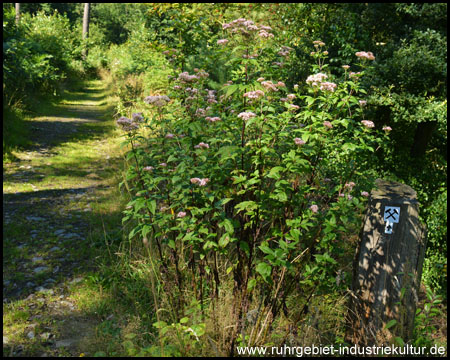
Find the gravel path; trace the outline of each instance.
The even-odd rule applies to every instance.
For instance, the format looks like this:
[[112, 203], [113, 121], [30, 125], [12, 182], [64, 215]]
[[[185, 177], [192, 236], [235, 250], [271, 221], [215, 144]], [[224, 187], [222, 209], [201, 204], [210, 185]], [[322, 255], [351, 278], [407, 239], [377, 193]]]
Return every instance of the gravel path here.
[[[20, 161], [3, 165], [3, 308], [4, 312], [3, 351], [4, 356], [54, 356], [87, 354], [83, 344], [89, 342], [100, 319], [85, 314], [78, 308], [73, 296], [74, 289], [85, 282], [87, 274], [95, 270], [95, 239], [92, 235], [92, 221], [95, 216], [93, 208], [101, 193], [111, 186], [108, 174], [109, 143], [106, 137], [109, 119], [105, 121], [105, 109], [101, 106], [104, 90], [98, 82], [90, 82], [86, 92], [80, 94], [77, 104], [62, 105], [50, 115], [33, 118], [31, 127], [32, 147], [15, 154]], [[106, 162], [98, 161], [99, 154]], [[10, 325], [5, 331], [5, 323]]]

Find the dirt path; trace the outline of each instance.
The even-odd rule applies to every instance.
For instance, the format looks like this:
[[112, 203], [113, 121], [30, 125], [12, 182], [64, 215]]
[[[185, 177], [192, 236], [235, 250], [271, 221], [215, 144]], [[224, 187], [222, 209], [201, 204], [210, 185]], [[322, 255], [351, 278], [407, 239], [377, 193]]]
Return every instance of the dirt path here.
[[32, 146], [27, 150], [15, 153], [19, 162], [3, 164], [3, 356], [30, 356], [93, 355], [92, 343], [96, 327], [102, 320], [102, 316], [96, 311], [95, 302], [100, 301], [97, 288], [89, 280], [95, 272], [96, 266], [95, 258], [104, 248], [108, 235], [102, 232], [106, 221], [115, 222], [120, 216], [120, 210], [111, 198], [117, 187], [117, 167], [120, 160], [119, 143], [106, 93], [100, 81], [89, 81], [82, 88], [66, 90], [61, 101], [55, 106], [43, 105], [41, 113], [31, 121]]

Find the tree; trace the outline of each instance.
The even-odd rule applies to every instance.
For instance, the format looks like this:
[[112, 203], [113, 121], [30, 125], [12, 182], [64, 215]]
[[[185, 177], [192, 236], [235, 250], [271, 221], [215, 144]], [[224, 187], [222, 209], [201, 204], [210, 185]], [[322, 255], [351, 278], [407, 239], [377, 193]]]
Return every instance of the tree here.
[[[85, 3], [83, 21], [82, 37], [84, 41], [88, 38], [89, 34], [89, 17], [90, 7], [90, 3]], [[82, 54], [83, 60], [85, 60], [88, 53], [87, 44], [85, 44], [85, 48], [83, 49]]]
[[16, 21], [15, 19], [16, 22], [16, 25], [19, 25], [20, 21], [20, 3], [15, 3], [16, 19], [15, 17]]

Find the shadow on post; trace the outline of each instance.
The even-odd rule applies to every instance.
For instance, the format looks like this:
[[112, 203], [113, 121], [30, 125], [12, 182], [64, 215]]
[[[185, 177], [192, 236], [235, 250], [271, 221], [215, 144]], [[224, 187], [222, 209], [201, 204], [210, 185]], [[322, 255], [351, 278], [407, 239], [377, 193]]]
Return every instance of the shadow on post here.
[[353, 265], [352, 294], [349, 305], [347, 324], [347, 341], [361, 346], [381, 345], [391, 342], [394, 337], [401, 337], [405, 343], [412, 338], [415, 314], [426, 244], [426, 230], [419, 220], [419, 206], [416, 193], [411, 187], [397, 182], [390, 182], [378, 179], [376, 182], [377, 188], [372, 191]]

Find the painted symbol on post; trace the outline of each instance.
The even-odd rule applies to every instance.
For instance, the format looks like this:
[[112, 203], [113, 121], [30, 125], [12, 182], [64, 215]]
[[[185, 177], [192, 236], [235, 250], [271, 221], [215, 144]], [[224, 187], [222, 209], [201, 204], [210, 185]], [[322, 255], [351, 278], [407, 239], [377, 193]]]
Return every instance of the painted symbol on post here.
[[386, 206], [384, 212], [385, 229], [385, 233], [388, 234], [392, 234], [393, 229], [394, 225], [392, 224], [400, 222], [399, 221], [400, 211], [400, 207], [394, 207]]
[[386, 206], [384, 212], [384, 221], [390, 221], [388, 222], [398, 223], [399, 221], [400, 211], [400, 207], [390, 207]]
[[388, 234], [392, 234], [393, 227], [393, 223], [389, 222], [389, 219], [386, 223], [385, 229], [385, 233]]

